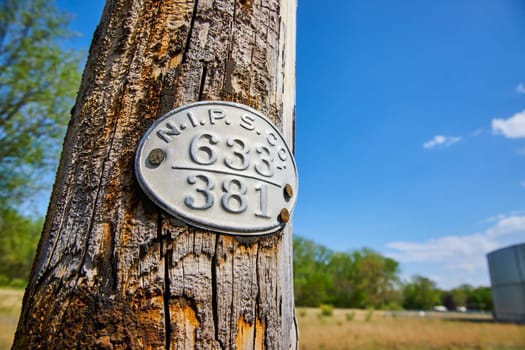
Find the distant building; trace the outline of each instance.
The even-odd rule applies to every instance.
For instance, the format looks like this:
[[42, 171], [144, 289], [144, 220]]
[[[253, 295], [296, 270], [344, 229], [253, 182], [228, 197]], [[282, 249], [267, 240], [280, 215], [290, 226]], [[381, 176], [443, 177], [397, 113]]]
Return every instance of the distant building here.
[[495, 318], [500, 321], [525, 322], [525, 243], [504, 248], [488, 253], [487, 256], [491, 281]]

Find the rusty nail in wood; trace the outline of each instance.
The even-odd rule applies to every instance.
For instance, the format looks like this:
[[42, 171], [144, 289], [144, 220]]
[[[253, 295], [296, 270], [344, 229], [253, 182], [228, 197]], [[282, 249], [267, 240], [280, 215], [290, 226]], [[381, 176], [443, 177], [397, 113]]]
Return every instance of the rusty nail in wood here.
[[292, 198], [294, 193], [293, 194], [293, 189], [291, 185], [290, 184], [286, 184], [284, 188], [284, 193], [288, 198]]
[[147, 158], [150, 164], [154, 166], [159, 166], [164, 160], [166, 156], [165, 152], [162, 150], [158, 148], [157, 148], [155, 149], [154, 149], [149, 153], [148, 158]]
[[280, 213], [279, 217], [282, 222], [286, 223], [288, 222], [290, 218], [290, 214], [288, 210], [289, 209], [283, 208]]

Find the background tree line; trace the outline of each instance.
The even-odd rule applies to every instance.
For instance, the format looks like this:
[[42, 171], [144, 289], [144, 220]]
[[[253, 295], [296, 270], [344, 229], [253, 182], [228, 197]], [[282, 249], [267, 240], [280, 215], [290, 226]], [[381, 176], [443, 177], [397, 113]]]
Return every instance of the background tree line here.
[[492, 310], [492, 299], [490, 287], [475, 287], [465, 284], [451, 290], [440, 290], [434, 281], [422, 276], [413, 276], [411, 280], [407, 282], [401, 281], [399, 263], [393, 259], [384, 256], [370, 249], [365, 248], [347, 253], [335, 252], [310, 240], [295, 236], [294, 241], [294, 277], [295, 301], [297, 306], [311, 306], [316, 307], [322, 304], [330, 304], [337, 307], [356, 308], [401, 309], [428, 310], [437, 305], [444, 305], [450, 310], [456, 310], [460, 305], [472, 310]]
[[64, 41], [73, 35], [68, 29], [69, 18], [67, 14], [58, 10], [51, 0], [1, 0], [0, 5], [0, 284], [18, 286], [26, 283], [43, 222], [32, 210], [32, 203], [48, 193], [58, 160], [65, 129], [80, 81], [80, 55], [78, 51], [65, 49]]
[[[492, 310], [492, 295], [489, 287], [475, 287], [465, 284], [450, 290], [440, 290], [431, 279], [421, 276], [414, 276], [409, 282], [402, 282], [400, 276], [399, 263], [370, 249], [365, 248], [347, 253], [335, 252], [310, 240], [295, 235], [294, 240], [294, 285], [296, 305], [316, 307], [327, 304], [343, 308], [359, 308], [428, 310], [437, 305], [445, 305], [450, 311], [462, 306], [470, 310]], [[34, 220], [19, 215], [15, 210], [3, 211], [0, 227], [0, 285], [22, 287], [26, 284], [44, 220]]]

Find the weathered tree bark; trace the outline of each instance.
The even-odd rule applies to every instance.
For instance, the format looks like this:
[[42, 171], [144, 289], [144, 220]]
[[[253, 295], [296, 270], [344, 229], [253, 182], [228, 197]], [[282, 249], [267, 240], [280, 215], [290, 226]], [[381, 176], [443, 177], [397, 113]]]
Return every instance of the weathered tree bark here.
[[198, 100], [225, 100], [246, 104], [262, 112], [281, 128], [289, 144], [293, 145], [293, 128], [295, 116], [295, 0], [108, 0], [100, 24], [95, 33], [81, 87], [71, 119], [44, 229], [26, 294], [13, 349], [53, 348], [156, 349], [288, 349], [297, 347], [292, 278], [292, 235], [290, 225], [282, 232], [250, 239], [209, 232], [178, 224], [151, 202], [141, 191], [133, 174], [134, 155], [140, 138], [157, 118], [173, 108]]

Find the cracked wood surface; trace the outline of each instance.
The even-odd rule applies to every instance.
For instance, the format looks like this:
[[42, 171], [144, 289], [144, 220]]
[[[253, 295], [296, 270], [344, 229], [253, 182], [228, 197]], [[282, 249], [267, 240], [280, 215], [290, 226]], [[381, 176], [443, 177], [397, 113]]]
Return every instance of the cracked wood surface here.
[[280, 129], [293, 146], [295, 114], [295, 0], [108, 0], [100, 24], [95, 32], [80, 91], [72, 115], [42, 237], [26, 294], [13, 348], [187, 349], [297, 349], [297, 330], [294, 315], [292, 272], [292, 236], [290, 224], [283, 232], [255, 238], [241, 238], [209, 232], [179, 225], [152, 203], [140, 190], [133, 173], [133, 160], [140, 137], [157, 118], [173, 108], [198, 100], [225, 100], [246, 104], [266, 114]]

